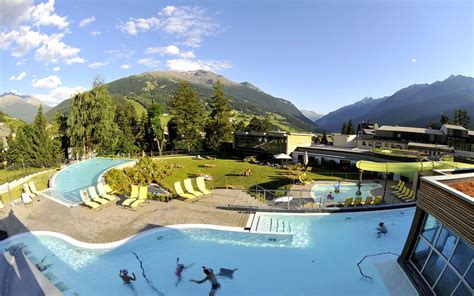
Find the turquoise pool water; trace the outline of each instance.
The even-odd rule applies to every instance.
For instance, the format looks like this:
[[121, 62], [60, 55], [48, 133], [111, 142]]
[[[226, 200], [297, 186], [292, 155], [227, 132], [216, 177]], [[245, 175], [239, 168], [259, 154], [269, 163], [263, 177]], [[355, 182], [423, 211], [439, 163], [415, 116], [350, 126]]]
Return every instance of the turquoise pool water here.
[[99, 176], [108, 169], [114, 166], [131, 161], [126, 159], [95, 158], [93, 159], [87, 160], [71, 165], [60, 171], [59, 171], [55, 177], [53, 187], [43, 192], [47, 195], [69, 206], [74, 206], [82, 202], [79, 194], [79, 190], [96, 184]]
[[[348, 197], [356, 198], [356, 193], [358, 189], [357, 184], [353, 183], [342, 183], [340, 187], [340, 192], [338, 193], [335, 192], [335, 187], [337, 184], [335, 181], [334, 184], [317, 184], [313, 186], [312, 191], [313, 197], [319, 202], [331, 201], [338, 202], [342, 202]], [[365, 183], [361, 185], [361, 195], [364, 199], [369, 196], [373, 196], [370, 190], [377, 188], [381, 188], [382, 186], [376, 183]], [[330, 192], [334, 198], [333, 200], [328, 200], [327, 197]]]
[[[76, 247], [58, 238], [44, 235], [36, 236], [29, 234], [0, 244], [0, 249], [24, 245], [23, 250], [33, 262], [50, 266], [42, 272], [55, 284], [63, 289], [67, 295], [207, 295], [211, 286], [208, 282], [198, 285], [188, 280], [203, 278], [201, 266], [211, 267], [217, 273], [220, 268], [236, 269], [233, 279], [219, 278], [222, 287], [216, 295], [389, 295], [374, 263], [387, 260], [396, 260], [396, 256], [384, 255], [367, 259], [361, 266], [365, 274], [371, 276], [373, 280], [362, 277], [356, 265], [365, 255], [386, 252], [401, 253], [414, 213], [414, 208], [399, 210], [318, 216], [262, 215], [262, 218], [277, 219], [290, 225], [294, 236], [280, 236], [276, 234], [250, 233], [203, 229], [163, 229], [138, 238], [118, 247], [107, 250], [93, 250]], [[120, 269], [125, 268], [137, 275], [137, 280], [133, 284], [134, 290], [123, 284], [118, 275]], [[195, 263], [183, 275], [183, 280], [176, 285], [175, 267], [178, 256], [185, 265]], [[388, 229], [388, 235], [377, 238], [375, 228], [380, 221], [384, 221]], [[140, 262], [134, 254], [142, 261], [146, 279], [142, 272]]]

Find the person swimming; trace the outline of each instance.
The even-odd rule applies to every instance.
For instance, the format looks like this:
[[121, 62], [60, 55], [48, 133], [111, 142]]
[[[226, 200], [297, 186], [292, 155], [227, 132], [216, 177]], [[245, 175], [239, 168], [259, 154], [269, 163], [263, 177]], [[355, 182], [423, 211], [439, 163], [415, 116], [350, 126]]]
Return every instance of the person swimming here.
[[120, 270], [119, 275], [122, 279], [125, 284], [130, 284], [131, 282], [136, 280], [136, 277], [134, 273], [132, 271], [132, 276], [129, 276], [128, 274], [128, 270], [126, 269], [122, 269], [124, 270]]
[[176, 267], [175, 274], [177, 278], [175, 285], [178, 286], [178, 285], [182, 280], [182, 275], [183, 271], [184, 271], [193, 265], [195, 264], [193, 263], [187, 266], [184, 265], [179, 262], [180, 258], [178, 257], [177, 256], [176, 263]]
[[207, 281], [210, 281], [211, 283], [211, 289], [209, 292], [209, 296], [214, 296], [216, 292], [221, 286], [216, 277], [212, 269], [207, 267], [203, 266], [203, 271], [206, 276], [206, 277], [201, 280], [189, 280], [196, 283], [201, 284]]
[[333, 200], [334, 199], [334, 195], [333, 197], [332, 192], [329, 192], [328, 196], [327, 194], [327, 199], [329, 200]]
[[380, 222], [377, 228], [376, 227], [377, 233], [377, 237], [379, 237], [383, 234], [384, 235], [386, 235], [388, 231], [385, 225], [384, 226], [384, 222]]

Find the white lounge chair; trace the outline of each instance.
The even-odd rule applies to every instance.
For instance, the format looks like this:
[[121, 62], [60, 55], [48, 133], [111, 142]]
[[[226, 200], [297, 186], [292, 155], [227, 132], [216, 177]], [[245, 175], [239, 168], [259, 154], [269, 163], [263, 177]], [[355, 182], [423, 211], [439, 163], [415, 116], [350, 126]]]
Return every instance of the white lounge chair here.
[[37, 189], [35, 185], [35, 182], [34, 181], [30, 181], [28, 184], [30, 189], [33, 194], [39, 195], [40, 192]]
[[23, 189], [24, 193], [28, 194], [31, 198], [36, 196], [38, 194], [36, 194], [32, 192], [31, 191], [27, 183], [23, 184]]
[[32, 204], [33, 201], [29, 194], [24, 192], [24, 193], [21, 194], [21, 199], [25, 206], [33, 205]]

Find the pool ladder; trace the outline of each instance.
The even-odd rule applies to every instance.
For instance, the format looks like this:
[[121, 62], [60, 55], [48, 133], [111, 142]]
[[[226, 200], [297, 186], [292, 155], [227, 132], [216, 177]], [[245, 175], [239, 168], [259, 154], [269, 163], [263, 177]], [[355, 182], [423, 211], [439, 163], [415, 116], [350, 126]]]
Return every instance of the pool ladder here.
[[280, 221], [280, 219], [275, 219], [275, 223], [273, 222], [274, 218], [270, 218], [270, 221], [269, 232], [274, 232], [278, 233], [279, 232], [283, 233], [287, 232], [290, 233], [291, 231], [291, 227], [289, 222], [287, 223], [284, 222], [286, 221]]

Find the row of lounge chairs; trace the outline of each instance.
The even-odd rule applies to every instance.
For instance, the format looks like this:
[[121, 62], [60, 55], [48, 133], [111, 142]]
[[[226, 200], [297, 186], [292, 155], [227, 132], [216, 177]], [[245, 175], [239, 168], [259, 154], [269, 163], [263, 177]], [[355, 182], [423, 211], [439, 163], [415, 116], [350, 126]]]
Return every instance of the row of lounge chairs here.
[[392, 195], [393, 194], [406, 202], [410, 202], [416, 200], [416, 192], [408, 187], [406, 186], [405, 182], [401, 181], [400, 180], [398, 184], [391, 187], [392, 191]]
[[21, 195], [21, 199], [23, 203], [27, 206], [32, 204], [33, 202], [33, 198], [37, 197], [40, 193], [37, 189], [35, 184], [34, 181], [29, 181], [31, 182], [25, 183], [23, 185], [23, 191]]
[[183, 181], [186, 192], [184, 192], [180, 182], [175, 182], [174, 187], [175, 190], [177, 195], [183, 198], [188, 199], [194, 199], [201, 196], [211, 194], [211, 191], [210, 191], [206, 188], [205, 181], [203, 177], [198, 177], [194, 180], [196, 180], [196, 185], [198, 189], [199, 190], [195, 190], [192, 184], [192, 179], [188, 178]]
[[127, 207], [132, 209], [136, 209], [144, 203], [145, 203], [148, 197], [148, 187], [146, 186], [142, 186], [132, 185], [130, 197], [122, 202], [122, 207]]
[[89, 188], [80, 190], [80, 195], [84, 205], [92, 209], [98, 209], [106, 205], [110, 205], [110, 203], [118, 199], [112, 194], [113, 192], [111, 188], [107, 185], [99, 184], [97, 186], [97, 192], [95, 186], [90, 186]]
[[352, 206], [360, 206], [377, 205], [382, 203], [382, 198], [381, 196], [377, 196], [374, 198], [370, 196], [368, 196], [363, 202], [362, 197], [356, 197], [355, 199], [351, 197], [347, 198], [346, 198], [344, 202], [339, 205], [345, 207]]

